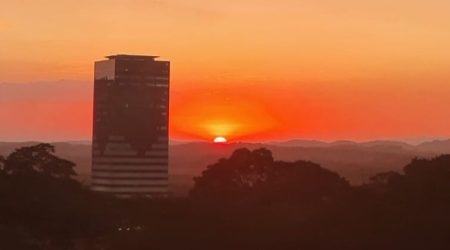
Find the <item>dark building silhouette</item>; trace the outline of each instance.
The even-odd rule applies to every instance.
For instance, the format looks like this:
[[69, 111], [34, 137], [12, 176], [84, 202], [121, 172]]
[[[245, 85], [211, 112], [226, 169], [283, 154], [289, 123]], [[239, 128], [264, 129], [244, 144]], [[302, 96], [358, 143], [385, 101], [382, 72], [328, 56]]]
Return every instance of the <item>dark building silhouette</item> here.
[[109, 193], [122, 197], [139, 196], [153, 197], [166, 195], [168, 190], [168, 136], [169, 94], [170, 65], [169, 61], [158, 61], [155, 56], [127, 55], [112, 55], [106, 60], [95, 62], [94, 105], [92, 167], [92, 190]]

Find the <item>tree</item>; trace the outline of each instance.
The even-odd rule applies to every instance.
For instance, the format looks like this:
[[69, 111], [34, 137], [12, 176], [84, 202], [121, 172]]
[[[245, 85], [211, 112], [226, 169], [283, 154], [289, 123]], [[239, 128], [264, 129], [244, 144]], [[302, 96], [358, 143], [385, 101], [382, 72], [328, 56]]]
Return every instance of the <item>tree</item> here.
[[428, 177], [432, 176], [437, 177], [441, 176], [441, 178], [450, 179], [450, 155], [441, 155], [430, 160], [426, 159], [421, 159], [415, 158], [406, 166], [404, 168], [405, 175], [411, 177], [423, 177], [428, 176]]
[[430, 159], [413, 159], [408, 165], [404, 167], [404, 178], [403, 189], [410, 194], [413, 193], [418, 198], [430, 200], [431, 199], [441, 198], [450, 199], [449, 189], [450, 191], [450, 155], [443, 155]]
[[[0, 201], [0, 214], [4, 215], [0, 222], [0, 235], [7, 235], [10, 241], [0, 240], [0, 249], [18, 249], [7, 245], [16, 241], [20, 249], [74, 249], [75, 240], [82, 239], [87, 240], [94, 236], [111, 229], [115, 218], [110, 213], [108, 199], [94, 193], [82, 186], [79, 182], [72, 178], [75, 174], [74, 168], [75, 164], [70, 161], [60, 158], [54, 154], [55, 150], [53, 145], [43, 143], [37, 145], [19, 148], [6, 157], [0, 159]], [[18, 243], [22, 243], [27, 246], [22, 247]]]
[[384, 172], [377, 174], [374, 176], [370, 178], [370, 184], [378, 186], [389, 185], [401, 178], [402, 178], [402, 175], [401, 174], [394, 171], [387, 171], [389, 172]]
[[195, 184], [190, 193], [192, 198], [213, 199], [232, 199], [244, 196], [255, 190], [256, 187], [267, 179], [274, 162], [270, 151], [262, 148], [253, 151], [244, 148], [234, 151], [229, 159], [221, 159], [216, 163], [207, 167], [206, 171], [203, 171], [202, 176], [194, 178]]
[[0, 173], [3, 173], [4, 171], [4, 167], [5, 159], [1, 154], [0, 157]]
[[393, 171], [389, 171], [387, 172], [383, 172], [371, 177], [369, 183], [364, 185], [364, 188], [369, 188], [367, 189], [377, 192], [375, 193], [385, 194], [394, 190], [398, 188], [399, 184], [400, 186], [404, 178], [404, 176], [403, 175], [397, 172]]
[[325, 200], [342, 191], [349, 188], [348, 182], [334, 172], [325, 169], [314, 163], [302, 161], [290, 162], [274, 161], [270, 151], [263, 148], [251, 151], [244, 148], [236, 150], [228, 159], [221, 159], [216, 163], [210, 166], [204, 171], [200, 177], [194, 178], [195, 184], [191, 192], [191, 197], [211, 201], [215, 201], [219, 200], [224, 201], [237, 200], [293, 202], [320, 200]]
[[265, 185], [265, 196], [270, 198], [271, 201], [279, 201], [293, 203], [298, 202], [327, 201], [331, 199], [335, 196], [343, 193], [350, 188], [350, 184], [336, 173], [326, 169], [315, 163], [307, 161], [296, 161], [294, 162], [275, 162], [274, 170], [270, 175]]
[[430, 159], [423, 159], [415, 158], [407, 165], [403, 169], [404, 174], [393, 172], [387, 172], [378, 174], [372, 177], [370, 183], [366, 186], [371, 190], [382, 194], [386, 197], [389, 196], [396, 200], [400, 199], [413, 200], [421, 202], [442, 199], [450, 200], [450, 196], [449, 192], [450, 188], [450, 155], [443, 155]]
[[75, 165], [73, 162], [60, 158], [54, 155], [55, 149], [53, 145], [45, 143], [42, 143], [34, 146], [24, 147], [17, 149], [0, 162], [2, 162], [4, 172], [9, 175], [22, 176], [27, 176], [39, 174], [56, 178], [70, 178], [76, 174], [73, 168]]

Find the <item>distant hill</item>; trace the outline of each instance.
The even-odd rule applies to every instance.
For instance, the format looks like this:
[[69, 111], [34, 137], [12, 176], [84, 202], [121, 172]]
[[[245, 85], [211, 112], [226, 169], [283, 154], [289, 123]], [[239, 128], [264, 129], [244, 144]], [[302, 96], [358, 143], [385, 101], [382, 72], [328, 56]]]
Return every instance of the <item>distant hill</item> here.
[[450, 139], [446, 140], [436, 140], [429, 142], [425, 142], [418, 145], [417, 148], [422, 151], [434, 152], [439, 153], [449, 153], [450, 151]]
[[356, 145], [370, 147], [400, 147], [405, 148], [412, 149], [415, 147], [404, 142], [392, 141], [385, 141], [381, 140], [377, 141], [373, 141], [358, 143], [356, 142], [343, 140], [331, 142], [324, 142], [316, 140], [301, 140], [297, 139], [295, 140], [291, 140], [280, 142], [269, 142], [265, 144], [283, 147], [321, 147], [346, 146], [352, 146]]
[[[285, 142], [257, 143], [243, 143], [215, 144], [204, 142], [175, 142], [170, 144], [170, 157], [169, 161], [172, 191], [178, 194], [185, 194], [192, 184], [192, 177], [199, 175], [209, 165], [224, 157], [228, 157], [234, 150], [244, 147], [251, 149], [265, 147], [272, 151], [276, 160], [292, 161], [297, 160], [308, 160], [319, 163], [324, 167], [339, 173], [353, 183], [361, 183], [367, 180], [376, 173], [393, 170], [400, 171], [413, 157], [430, 157], [446, 153], [450, 154], [450, 140], [434, 141], [423, 143], [416, 146], [396, 141], [376, 141], [360, 143], [349, 141], [328, 142], [300, 140], [293, 140]], [[73, 142], [54, 142], [57, 155], [77, 163], [76, 170], [81, 180], [89, 183], [91, 158], [91, 146], [89, 141], [77, 141]], [[19, 147], [33, 145], [39, 142], [0, 142], [0, 155], [6, 155]]]
[[296, 140], [292, 140], [277, 142], [267, 142], [266, 144], [283, 147], [326, 147], [330, 146], [330, 143], [314, 140], [306, 140], [294, 139]]

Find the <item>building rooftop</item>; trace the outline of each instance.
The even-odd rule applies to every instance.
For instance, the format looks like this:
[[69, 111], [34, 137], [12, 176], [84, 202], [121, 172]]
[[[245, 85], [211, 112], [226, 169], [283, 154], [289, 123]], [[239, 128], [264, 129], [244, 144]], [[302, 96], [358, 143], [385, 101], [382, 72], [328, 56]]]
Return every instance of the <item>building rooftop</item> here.
[[131, 60], [140, 60], [138, 61], [146, 60], [150, 60], [155, 61], [153, 60], [157, 58], [160, 56], [156, 56], [140, 55], [134, 55], [120, 54], [116, 54], [118, 55], [114, 55], [106, 56], [106, 58], [110, 59], [114, 59]]

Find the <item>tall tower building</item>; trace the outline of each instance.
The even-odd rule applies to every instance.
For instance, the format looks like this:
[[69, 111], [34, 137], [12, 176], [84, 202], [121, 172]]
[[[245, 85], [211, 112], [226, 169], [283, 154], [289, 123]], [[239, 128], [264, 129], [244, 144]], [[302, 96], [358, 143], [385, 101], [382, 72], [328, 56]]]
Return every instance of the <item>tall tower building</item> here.
[[104, 60], [95, 62], [94, 104], [92, 163], [92, 190], [112, 194], [121, 197], [132, 197], [136, 196], [151, 197], [157, 197], [166, 195], [168, 191], [168, 129], [170, 62], [166, 61], [158, 61], [155, 56], [128, 55], [113, 55]]

